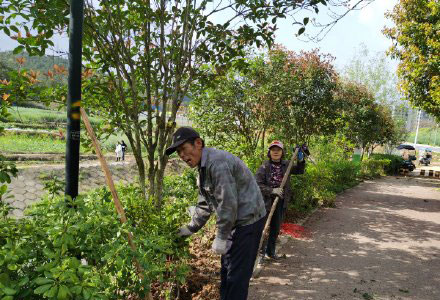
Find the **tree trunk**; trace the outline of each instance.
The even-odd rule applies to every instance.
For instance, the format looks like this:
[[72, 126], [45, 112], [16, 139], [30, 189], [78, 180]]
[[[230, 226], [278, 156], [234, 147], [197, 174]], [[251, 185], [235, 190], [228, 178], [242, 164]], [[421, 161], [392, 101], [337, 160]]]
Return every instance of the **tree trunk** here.
[[262, 156], [264, 157], [266, 152], [265, 145], [265, 141], [266, 129], [263, 130], [261, 145]]
[[141, 189], [144, 196], [145, 197], [146, 196], [145, 175], [145, 167], [144, 162], [142, 156], [141, 144], [139, 138], [138, 140], [138, 135], [136, 135], [136, 139], [133, 139], [132, 132], [125, 132], [126, 135], [133, 150], [133, 155], [134, 155], [138, 170], [139, 180], [139, 185]]
[[165, 172], [166, 165], [168, 160], [167, 156], [162, 156], [160, 160], [159, 161], [159, 166], [156, 173], [156, 180], [155, 189], [154, 193], [156, 202], [156, 206], [159, 210], [162, 205], [163, 195], [163, 180]]
[[360, 160], [361, 163], [363, 160], [364, 155], [366, 147], [364, 146], [362, 146], [362, 150]]

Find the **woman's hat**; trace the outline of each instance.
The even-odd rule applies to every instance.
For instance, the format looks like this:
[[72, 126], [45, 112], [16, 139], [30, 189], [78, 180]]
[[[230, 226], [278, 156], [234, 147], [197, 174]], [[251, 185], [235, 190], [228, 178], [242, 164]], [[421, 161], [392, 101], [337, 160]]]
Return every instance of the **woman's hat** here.
[[270, 149], [275, 146], [280, 147], [278, 148], [284, 149], [283, 143], [277, 140], [275, 140], [269, 145], [268, 149]]

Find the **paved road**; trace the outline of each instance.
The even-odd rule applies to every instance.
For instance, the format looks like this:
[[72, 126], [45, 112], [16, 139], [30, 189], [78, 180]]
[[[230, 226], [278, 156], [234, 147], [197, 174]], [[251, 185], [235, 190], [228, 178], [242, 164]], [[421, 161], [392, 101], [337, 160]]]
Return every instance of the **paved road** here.
[[406, 144], [414, 146], [418, 151], [423, 150], [427, 149], [425, 148], [429, 148], [434, 152], [440, 152], [440, 147], [436, 146], [432, 146], [423, 144], [405, 143]]
[[[19, 172], [17, 177], [12, 179], [11, 183], [8, 187], [8, 198], [5, 200], [13, 207], [12, 215], [16, 217], [22, 217], [25, 209], [30, 205], [40, 200], [42, 196], [46, 193], [43, 188], [45, 179], [49, 179], [57, 176], [59, 180], [64, 180], [65, 174], [65, 169], [64, 165], [35, 165], [22, 168], [19, 168]], [[105, 178], [98, 161], [87, 161], [80, 164], [79, 185], [79, 191], [83, 192], [100, 187], [105, 186]], [[109, 162], [109, 166], [115, 183], [121, 182], [125, 184], [133, 181], [137, 173], [135, 164], [132, 160], [125, 162]]]
[[278, 263], [270, 264], [261, 272], [260, 277], [252, 282], [249, 300], [287, 299], [346, 300], [360, 299], [367, 300], [399, 299], [404, 300], [440, 300], [440, 180], [424, 178], [402, 178], [389, 177], [376, 181], [368, 181], [338, 197], [335, 208], [320, 209], [304, 224], [310, 233], [310, 237], [306, 239], [289, 240], [282, 249], [288, 257]]

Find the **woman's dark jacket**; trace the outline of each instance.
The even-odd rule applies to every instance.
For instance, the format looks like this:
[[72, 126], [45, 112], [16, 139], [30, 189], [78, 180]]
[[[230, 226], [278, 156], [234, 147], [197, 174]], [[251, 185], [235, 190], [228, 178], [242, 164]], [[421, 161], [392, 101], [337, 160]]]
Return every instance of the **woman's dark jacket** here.
[[[267, 212], [269, 213], [272, 204], [272, 200], [276, 197], [270, 193], [272, 193], [273, 188], [269, 186], [271, 170], [271, 163], [269, 159], [260, 166], [256, 173], [256, 180], [258, 184], [263, 195], [266, 207]], [[288, 204], [291, 199], [292, 195], [290, 180], [290, 175], [293, 174], [304, 174], [304, 167], [299, 164], [293, 167], [290, 174], [288, 179], [284, 188], [284, 208], [287, 208]], [[284, 160], [281, 161], [282, 169], [283, 177], [286, 172], [290, 161]]]

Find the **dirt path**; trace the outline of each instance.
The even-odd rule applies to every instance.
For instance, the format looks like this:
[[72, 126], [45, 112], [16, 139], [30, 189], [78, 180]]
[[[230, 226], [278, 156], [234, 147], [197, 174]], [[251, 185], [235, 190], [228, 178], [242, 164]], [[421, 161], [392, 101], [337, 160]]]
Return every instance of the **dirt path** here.
[[388, 177], [380, 180], [365, 182], [337, 197], [336, 208], [320, 209], [304, 224], [311, 236], [307, 239], [289, 240], [283, 247], [281, 251], [287, 255], [287, 259], [266, 266], [258, 278], [252, 281], [249, 300], [297, 299], [363, 299], [370, 300], [387, 299], [436, 300], [440, 298], [440, 180], [420, 178], [400, 178]]

